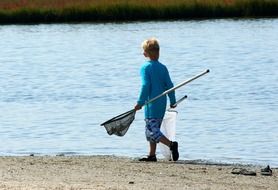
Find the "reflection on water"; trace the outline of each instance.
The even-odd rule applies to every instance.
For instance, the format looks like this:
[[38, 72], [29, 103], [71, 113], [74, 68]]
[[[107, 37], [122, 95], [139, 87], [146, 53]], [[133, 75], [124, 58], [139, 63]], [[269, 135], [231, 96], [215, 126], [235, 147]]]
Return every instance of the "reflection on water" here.
[[180, 146], [181, 159], [200, 159], [227, 162], [236, 162], [278, 165], [277, 157], [278, 121], [278, 85], [278, 49], [277, 45], [278, 19], [262, 19], [258, 20], [222, 20], [202, 21], [146, 22], [114, 24], [9, 25], [0, 27], [0, 72], [0, 136], [1, 140], [0, 155], [16, 155], [33, 153], [48, 154], [66, 153], [77, 154], [110, 154], [132, 156], [146, 155], [148, 146], [144, 136], [143, 111], [138, 112], [135, 120], [127, 134], [121, 138], [107, 135], [104, 129], [99, 124], [108, 119], [132, 108], [136, 102], [140, 85], [139, 68], [144, 60], [140, 47], [141, 41], [151, 36], [156, 36], [161, 42], [161, 56], [160, 61], [167, 65], [175, 85], [209, 67], [211, 73], [178, 90], [177, 97], [187, 94], [189, 98], [178, 107], [177, 136]]

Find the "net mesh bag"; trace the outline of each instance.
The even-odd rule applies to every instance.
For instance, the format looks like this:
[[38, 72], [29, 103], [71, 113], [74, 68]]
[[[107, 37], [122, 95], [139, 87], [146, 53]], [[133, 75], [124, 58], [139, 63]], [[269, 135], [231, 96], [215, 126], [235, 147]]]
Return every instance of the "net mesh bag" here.
[[135, 115], [136, 111], [134, 110], [129, 110], [131, 111], [126, 112], [111, 119], [101, 124], [101, 126], [104, 126], [108, 134], [111, 135], [113, 134], [119, 136], [124, 136], [128, 130], [131, 124], [135, 118]]

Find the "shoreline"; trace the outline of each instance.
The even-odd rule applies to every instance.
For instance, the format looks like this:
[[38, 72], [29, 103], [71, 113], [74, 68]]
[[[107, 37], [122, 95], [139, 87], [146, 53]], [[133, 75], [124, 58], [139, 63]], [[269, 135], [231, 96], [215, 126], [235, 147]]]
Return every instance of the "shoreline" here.
[[[238, 161], [232, 160], [219, 160], [207, 159], [193, 158], [191, 159], [180, 157], [177, 163], [183, 164], [202, 165], [226, 166], [230, 166], [257, 167], [264, 167], [267, 165], [271, 165], [273, 169], [278, 169], [278, 165], [274, 163], [268, 162], [267, 161], [263, 162], [258, 160], [256, 161], [246, 161], [236, 160]], [[32, 153], [10, 154], [0, 154], [0, 158], [9, 157], [19, 157], [17, 158], [26, 157], [101, 157], [122, 158], [131, 160], [135, 161], [140, 160], [138, 159], [147, 155], [141, 154], [143, 155], [132, 155], [128, 156], [124, 154], [88, 154], [73, 152], [57, 152], [55, 153]], [[161, 162], [166, 162], [168, 161], [161, 153], [157, 155], [157, 159]]]
[[151, 1], [143, 0], [139, 1], [135, 0], [125, 1], [126, 0], [108, 1], [100, 1], [90, 0], [78, 1], [70, 0], [66, 1], [62, 0], [49, 0], [42, 2], [38, 0], [30, 1], [19, 0], [16, 2], [4, 0], [6, 1], [0, 2], [0, 24], [24, 24], [59, 23], [101, 22], [117, 22], [140, 21], [160, 21], [204, 19], [241, 18], [262, 18], [269, 17], [278, 18], [278, 2], [275, 0], [224, 0], [201, 1], [193, 0], [177, 0], [171, 1], [163, 0]]
[[[260, 174], [260, 167], [251, 165], [217, 165], [202, 163], [192, 163], [185, 161], [172, 162], [160, 160], [153, 163], [139, 162], [134, 158], [111, 156], [102, 156], [0, 156], [0, 189], [95, 189], [196, 189], [200, 190], [205, 189], [217, 190], [224, 189], [230, 190], [234, 189], [255, 190], [267, 189], [274, 190], [278, 189], [278, 169], [272, 168], [273, 172], [273, 176], [264, 176]], [[251, 170], [256, 172], [257, 176], [238, 175], [230, 173], [234, 167]]]

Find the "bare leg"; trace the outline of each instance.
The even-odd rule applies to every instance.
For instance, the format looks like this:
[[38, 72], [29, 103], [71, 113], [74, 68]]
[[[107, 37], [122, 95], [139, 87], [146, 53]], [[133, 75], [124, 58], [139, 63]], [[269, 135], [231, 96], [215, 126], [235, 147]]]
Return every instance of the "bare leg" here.
[[169, 147], [170, 147], [171, 143], [171, 141], [167, 138], [164, 136], [163, 135], [160, 139], [160, 142], [164, 144]]
[[155, 156], [156, 154], [156, 145], [158, 144], [150, 142], [149, 145], [150, 145], [150, 149], [149, 156]]
[[[151, 142], [149, 143], [150, 147], [150, 150], [149, 155], [152, 156], [156, 155], [156, 151], [157, 143], [153, 143]], [[164, 136], [163, 135], [160, 139], [160, 142], [164, 144], [169, 147], [170, 147], [171, 143], [171, 141], [169, 139]]]

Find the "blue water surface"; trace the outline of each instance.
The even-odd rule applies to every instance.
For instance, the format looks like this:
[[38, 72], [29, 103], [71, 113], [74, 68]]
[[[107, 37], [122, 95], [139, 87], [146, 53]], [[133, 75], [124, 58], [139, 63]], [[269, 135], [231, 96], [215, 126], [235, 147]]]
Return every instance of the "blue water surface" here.
[[[66, 24], [38, 25], [0, 25], [0, 46], [0, 155], [27, 155], [33, 153], [41, 155], [53, 155], [61, 153], [73, 155], [115, 155], [135, 157], [148, 154], [148, 144], [145, 139], [143, 111], [139, 111], [134, 122], [124, 137], [109, 136], [100, 124], [108, 119], [133, 108], [136, 102], [140, 88], [139, 68], [144, 61], [140, 44], [144, 39], [154, 36], [159, 39], [161, 47], [160, 61], [168, 66], [173, 82], [177, 84], [207, 69], [212, 72], [176, 91], [177, 98], [187, 94], [189, 98], [178, 106], [177, 129], [176, 138], [179, 142], [180, 158], [184, 160], [193, 160], [198, 159], [216, 162], [270, 165], [278, 167], [278, 31], [278, 19], [261, 19], [227, 20], [218, 20], [155, 22]], [[158, 156], [162, 157], [158, 149]]]

